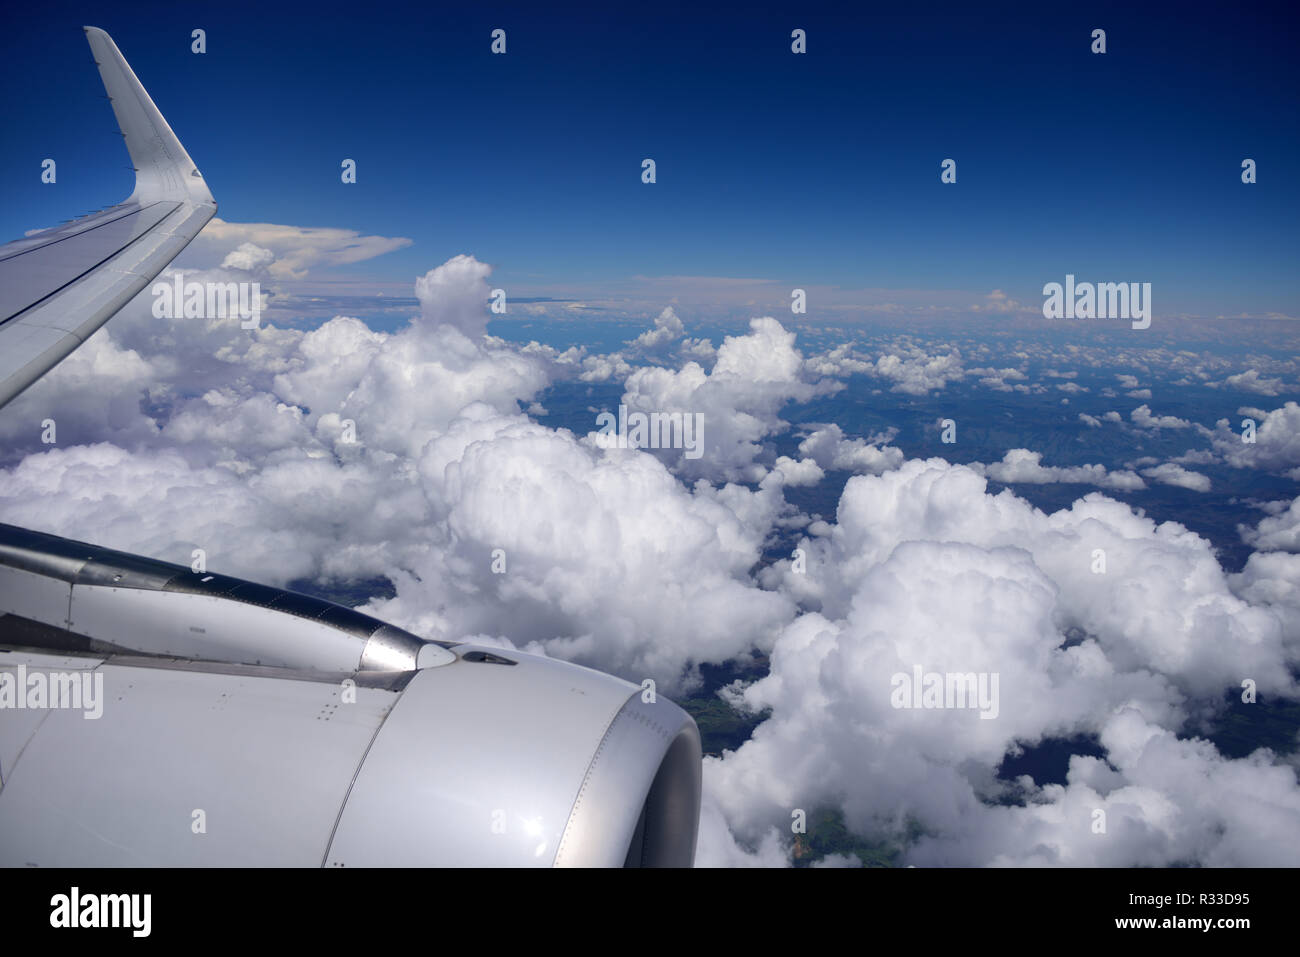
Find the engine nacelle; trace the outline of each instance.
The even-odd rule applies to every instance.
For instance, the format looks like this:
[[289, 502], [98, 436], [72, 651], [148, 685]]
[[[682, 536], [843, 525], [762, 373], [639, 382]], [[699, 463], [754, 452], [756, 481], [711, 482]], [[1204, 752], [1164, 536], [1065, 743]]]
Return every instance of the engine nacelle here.
[[[329, 602], [0, 525], [0, 865], [17, 866], [689, 866], [693, 863], [700, 805], [701, 753], [698, 730], [691, 717], [664, 697], [643, 701], [642, 687], [571, 663], [499, 649], [430, 642]], [[177, 658], [191, 642], [204, 656]], [[79, 587], [92, 594], [77, 613]], [[311, 667], [313, 646], [325, 667]]]

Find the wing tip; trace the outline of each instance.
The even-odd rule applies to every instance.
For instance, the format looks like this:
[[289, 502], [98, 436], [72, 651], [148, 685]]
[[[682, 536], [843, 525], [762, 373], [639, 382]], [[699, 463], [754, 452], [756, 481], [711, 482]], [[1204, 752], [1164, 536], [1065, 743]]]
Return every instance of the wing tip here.
[[216, 206], [211, 193], [193, 161], [110, 36], [100, 28], [84, 24], [83, 29], [93, 53], [105, 88], [136, 173], [136, 183], [132, 198], [160, 197]]

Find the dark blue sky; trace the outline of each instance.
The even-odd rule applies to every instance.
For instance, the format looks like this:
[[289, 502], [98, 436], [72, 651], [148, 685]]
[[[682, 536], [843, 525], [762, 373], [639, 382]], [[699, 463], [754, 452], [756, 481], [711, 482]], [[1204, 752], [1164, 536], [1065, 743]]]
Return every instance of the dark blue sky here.
[[[339, 227], [415, 240], [410, 247], [352, 268], [350, 274], [405, 281], [462, 251], [492, 263], [512, 290], [571, 288], [581, 295], [625, 277], [678, 275], [778, 279], [795, 285], [991, 291], [1038, 304], [1043, 283], [1065, 277], [1153, 282], [1158, 308], [1204, 315], [1274, 312], [1300, 316], [1296, 18], [1285, 6], [1068, 4], [912, 7], [731, 6], [703, 14], [689, 5], [627, 4], [561, 14], [497, 4], [445, 11], [429, 5], [252, 5], [35, 5], [5, 26], [0, 72], [7, 99], [0, 222], [5, 239], [125, 197], [132, 176], [80, 28], [91, 23], [110, 32], [206, 176], [227, 221]], [[40, 184], [40, 163], [47, 155], [59, 161], [58, 185]], [[1259, 183], [1242, 186], [1239, 163], [1247, 156], [1259, 162]], [[360, 164], [357, 186], [338, 182], [344, 156]], [[508, 54], [490, 55], [490, 30], [507, 29]], [[808, 30], [808, 55], [790, 53], [790, 30]], [[939, 183], [940, 161], [957, 159], [957, 185]], [[1089, 53], [1092, 28], [1107, 29], [1107, 54]], [[658, 183], [639, 181], [643, 157], [658, 161]], [[189, 52], [194, 27], [207, 30], [208, 53]]]

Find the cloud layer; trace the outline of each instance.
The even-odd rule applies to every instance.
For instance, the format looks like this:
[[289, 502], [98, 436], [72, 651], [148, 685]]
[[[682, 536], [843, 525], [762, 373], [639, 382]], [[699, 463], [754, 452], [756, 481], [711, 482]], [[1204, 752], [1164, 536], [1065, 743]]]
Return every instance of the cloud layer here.
[[[1135, 471], [1043, 465], [1041, 453], [1016, 448], [989, 466], [905, 458], [893, 430], [853, 437], [834, 421], [804, 426], [795, 457], [775, 455], [785, 405], [834, 394], [851, 375], [878, 380], [881, 389], [917, 396], [977, 374], [998, 391], [1024, 385], [1019, 367], [966, 370], [961, 350], [924, 351], [904, 341], [870, 359], [843, 347], [805, 356], [791, 330], [769, 317], [705, 350], [670, 308], [626, 352], [681, 364], [631, 366], [626, 357], [511, 345], [486, 335], [489, 266], [460, 255], [416, 280], [419, 314], [390, 334], [343, 315], [308, 331], [218, 319], [155, 320], [142, 297], [0, 416], [7, 457], [0, 473], [0, 520], [187, 563], [193, 547], [207, 550], [209, 567], [268, 582], [389, 580], [392, 596], [373, 599], [369, 611], [430, 636], [509, 643], [685, 691], [698, 684], [698, 666], [767, 653], [771, 671], [726, 693], [735, 707], [766, 716], [743, 747], [707, 762], [700, 863], [779, 865], [790, 862], [792, 809], [837, 808], [855, 833], [896, 844], [914, 864], [1269, 864], [1300, 849], [1300, 794], [1292, 765], [1265, 751], [1233, 760], [1188, 733], [1248, 679], [1265, 695], [1294, 697], [1300, 608], [1297, 504], [1242, 532], [1257, 550], [1239, 574], [1225, 574], [1209, 542], [1176, 523], [1159, 524], [1097, 491], [1049, 514], [1007, 490], [991, 494], [987, 483], [1085, 482], [1121, 492], [1146, 485]], [[622, 401], [630, 410], [703, 415], [703, 456], [610, 447], [591, 434], [547, 427], [525, 413], [557, 379], [625, 379]], [[187, 278], [227, 280], [305, 270], [340, 238], [248, 227], [213, 232], [223, 266]], [[1257, 441], [1247, 444], [1226, 419], [1205, 433], [1226, 464], [1284, 472], [1300, 465], [1295, 445], [1300, 406], [1259, 412]], [[919, 667], [926, 672], [998, 676], [996, 718], [968, 708], [896, 708], [892, 682]], [[785, 499], [787, 487], [820, 483], [830, 471], [851, 472], [832, 521], [809, 524], [795, 556], [767, 565], [763, 555], [783, 529], [808, 524]], [[1064, 785], [998, 779], [1002, 758], [1044, 740], [1082, 737], [1097, 741], [1102, 756], [1075, 754]], [[1192, 424], [1141, 406], [1128, 416], [1085, 417], [1080, 427], [1179, 432]], [[1173, 462], [1143, 468], [1145, 478], [1204, 492], [1210, 480]], [[41, 444], [41, 422], [56, 420], [57, 443]]]

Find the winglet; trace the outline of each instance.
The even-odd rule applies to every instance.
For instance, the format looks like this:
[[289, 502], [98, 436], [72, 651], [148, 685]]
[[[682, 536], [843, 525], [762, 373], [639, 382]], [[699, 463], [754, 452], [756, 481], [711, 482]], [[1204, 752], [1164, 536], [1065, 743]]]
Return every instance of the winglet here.
[[129, 200], [144, 203], [160, 200], [168, 200], [215, 205], [215, 201], [194, 163], [169, 126], [109, 35], [99, 28], [86, 26], [84, 30], [136, 172], [135, 190]]

